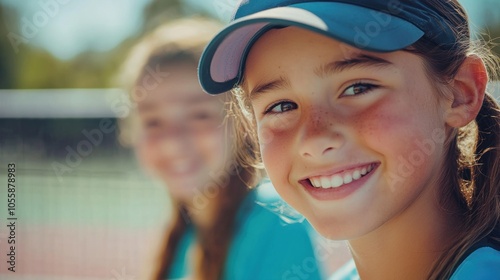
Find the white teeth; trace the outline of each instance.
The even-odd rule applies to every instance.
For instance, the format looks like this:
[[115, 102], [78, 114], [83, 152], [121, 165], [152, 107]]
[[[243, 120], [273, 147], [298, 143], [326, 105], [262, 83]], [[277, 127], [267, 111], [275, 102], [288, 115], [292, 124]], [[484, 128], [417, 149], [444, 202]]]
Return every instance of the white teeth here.
[[343, 183], [345, 184], [349, 183], [353, 181], [353, 178], [351, 174], [347, 173], [346, 173], [343, 178]]
[[355, 170], [353, 173], [352, 177], [355, 181], [356, 180], [360, 178], [361, 178], [361, 174], [359, 170]]
[[326, 177], [321, 177], [321, 187], [325, 188], [329, 188], [331, 187], [331, 183], [329, 179]]
[[343, 179], [340, 175], [337, 175], [333, 176], [331, 181], [332, 183], [332, 187], [338, 187], [342, 185], [343, 183]]
[[359, 179], [363, 176], [370, 172], [374, 169], [374, 165], [369, 165], [362, 168], [359, 168], [345, 172], [341, 175], [337, 174], [332, 176], [320, 176], [309, 179], [312, 185], [317, 188], [336, 188], [341, 186], [345, 184], [348, 184], [354, 181]]
[[318, 178], [312, 178], [311, 181], [314, 187], [321, 187], [321, 180]]

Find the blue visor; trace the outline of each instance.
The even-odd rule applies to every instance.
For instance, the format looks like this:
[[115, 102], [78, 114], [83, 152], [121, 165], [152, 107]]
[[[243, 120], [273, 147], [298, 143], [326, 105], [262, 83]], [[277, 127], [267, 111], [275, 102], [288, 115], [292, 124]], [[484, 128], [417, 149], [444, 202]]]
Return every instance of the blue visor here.
[[406, 48], [425, 36], [437, 46], [452, 46], [456, 39], [452, 31], [437, 12], [417, 1], [352, 0], [348, 1], [266, 0], [244, 0], [236, 12], [235, 19], [210, 42], [202, 55], [199, 66], [199, 77], [201, 85], [206, 92], [212, 94], [222, 93], [230, 90], [241, 82], [246, 59], [252, 45], [263, 34], [271, 28], [290, 26], [295, 26], [307, 29], [346, 43], [360, 49], [378, 52], [389, 52]]

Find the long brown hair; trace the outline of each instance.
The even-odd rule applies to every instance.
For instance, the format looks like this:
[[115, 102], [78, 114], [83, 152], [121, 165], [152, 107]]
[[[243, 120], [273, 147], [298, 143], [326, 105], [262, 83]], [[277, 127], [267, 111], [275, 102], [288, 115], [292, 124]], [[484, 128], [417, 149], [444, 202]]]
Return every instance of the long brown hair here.
[[[500, 246], [500, 107], [498, 103], [489, 93], [485, 93], [485, 98], [481, 108], [475, 120], [465, 127], [451, 131], [447, 137], [447, 148], [441, 182], [442, 191], [440, 197], [440, 202], [444, 210], [449, 210], [448, 205], [457, 205], [459, 213], [455, 213], [463, 218], [464, 226], [452, 237], [454, 242], [435, 263], [428, 276], [429, 279], [448, 279], [471, 247], [486, 238], [489, 243]], [[490, 51], [484, 42], [471, 40], [467, 16], [463, 7], [455, 0], [422, 0], [425, 4], [436, 7], [447, 20], [449, 25], [456, 34], [458, 39], [454, 48], [445, 49], [435, 45], [423, 38], [406, 50], [422, 57], [429, 78], [441, 91], [451, 90], [450, 83], [467, 57], [473, 55], [480, 57], [488, 70], [490, 80], [498, 79], [499, 60]], [[233, 89], [233, 103], [239, 107], [239, 119], [255, 123], [255, 121], [243, 83]], [[254, 125], [251, 130], [245, 130], [245, 135], [251, 134], [251, 138], [257, 138]], [[254, 159], [249, 157], [248, 164], [258, 164]], [[442, 5], [444, 1], [451, 2], [452, 11], [448, 5]]]
[[[237, 210], [246, 196], [250, 187], [254, 186], [260, 178], [261, 172], [252, 165], [245, 165], [241, 158], [241, 152], [256, 150], [255, 142], [239, 137], [232, 131], [250, 126], [245, 121], [235, 123], [228, 112], [225, 119], [226, 136], [233, 142], [232, 149], [228, 157], [231, 162], [225, 169], [212, 176], [214, 180], [206, 183], [206, 189], [210, 188], [216, 195], [206, 197], [216, 200], [215, 219], [214, 224], [205, 229], [196, 229], [196, 236], [197, 244], [194, 257], [194, 279], [216, 280], [222, 278], [227, 255], [235, 228]], [[141, 80], [145, 74], [147, 68], [164, 67], [181, 64], [191, 66], [195, 69], [204, 47], [219, 28], [219, 24], [211, 20], [199, 18], [181, 20], [161, 26], [141, 40], [132, 50], [123, 68], [120, 82], [127, 90], [133, 100], [135, 87]], [[190, 215], [186, 206], [182, 202], [173, 200], [173, 216], [165, 233], [164, 241], [160, 248], [152, 279], [166, 279], [170, 273], [180, 242], [191, 222]], [[135, 140], [136, 115], [131, 104], [131, 113], [120, 122], [120, 140], [125, 145], [133, 145]], [[245, 157], [256, 156], [250, 152]], [[227, 107], [225, 111], [230, 112], [231, 108]], [[230, 106], [229, 102], [225, 102], [225, 106]]]
[[[499, 222], [500, 214], [500, 106], [492, 95], [485, 93], [485, 98], [478, 114], [473, 122], [466, 126], [451, 132], [448, 136], [448, 144], [442, 176], [441, 204], [444, 208], [451, 203], [458, 206], [459, 214], [464, 220], [463, 228], [455, 234], [453, 244], [437, 261], [429, 275], [429, 279], [448, 279], [463, 259], [468, 250], [475, 244], [485, 239], [491, 244], [500, 245], [500, 226]], [[425, 4], [436, 7], [457, 35], [457, 40], [453, 49], [442, 49], [422, 39], [413, 45], [409, 51], [415, 53], [424, 59], [428, 76], [437, 86], [442, 91], [453, 90], [450, 85], [458, 71], [468, 56], [474, 55], [480, 57], [484, 62], [489, 74], [490, 80], [498, 79], [499, 60], [490, 51], [482, 41], [472, 41], [466, 11], [456, 0], [446, 0], [453, 7], [452, 11], [440, 0], [424, 0]], [[465, 22], [460, 18], [466, 18]]]

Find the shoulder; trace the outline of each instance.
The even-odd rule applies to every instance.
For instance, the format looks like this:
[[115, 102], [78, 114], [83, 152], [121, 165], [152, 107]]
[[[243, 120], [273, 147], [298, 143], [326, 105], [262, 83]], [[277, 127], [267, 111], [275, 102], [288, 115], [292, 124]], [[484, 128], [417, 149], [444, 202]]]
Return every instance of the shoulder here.
[[265, 179], [255, 187], [245, 201], [240, 218], [242, 220], [250, 221], [254, 219], [264, 220], [277, 225], [284, 226], [301, 223], [305, 220], [303, 216], [285, 202], [276, 191], [274, 187], [268, 179]]
[[175, 253], [173, 261], [171, 265], [168, 279], [179, 279], [187, 276], [190, 272], [191, 268], [189, 267], [189, 263], [188, 259], [189, 259], [188, 253], [195, 241], [195, 233], [193, 227], [188, 227], [182, 236], [178, 244], [178, 247]]
[[291, 247], [290, 244], [294, 244], [293, 250], [297, 253], [289, 252], [292, 255], [298, 255], [309, 254], [313, 249], [313, 237], [317, 234], [309, 223], [302, 214], [297, 211], [285, 202], [276, 191], [269, 179], [263, 181], [257, 186], [253, 204], [253, 210], [256, 219], [252, 224], [258, 225], [251, 227], [254, 229], [261, 228], [265, 235], [266, 242], [272, 242], [274, 247], [279, 248], [281, 253], [288, 252]]
[[500, 251], [495, 249], [491, 247], [482, 247], [473, 251], [458, 267], [454, 274], [452, 275], [451, 280], [457, 280], [474, 279], [479, 280], [494, 279], [499, 277], [500, 273]]
[[283, 276], [293, 275], [293, 266], [305, 267], [309, 279], [314, 280], [321, 279], [319, 268], [317, 264], [311, 239], [309, 235], [309, 227], [306, 221], [289, 220], [286, 216], [290, 215], [287, 210], [283, 210], [285, 206], [284, 202], [276, 192], [270, 183], [264, 181], [253, 189], [243, 204], [238, 217], [238, 228], [234, 235], [233, 240], [228, 256], [224, 279], [294, 279]]
[[264, 178], [253, 190], [255, 193], [256, 198], [264, 202], [272, 202], [277, 200], [281, 200], [281, 198], [268, 178]]

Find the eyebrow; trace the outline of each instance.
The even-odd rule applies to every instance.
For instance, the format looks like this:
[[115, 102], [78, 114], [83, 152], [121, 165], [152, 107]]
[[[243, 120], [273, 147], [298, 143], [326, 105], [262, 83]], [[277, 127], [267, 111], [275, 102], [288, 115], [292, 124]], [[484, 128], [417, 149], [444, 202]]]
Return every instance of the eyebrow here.
[[263, 93], [273, 90], [277, 90], [285, 88], [290, 87], [290, 82], [288, 78], [281, 76], [279, 78], [270, 82], [259, 84], [253, 88], [249, 95], [250, 99], [254, 100]]
[[365, 54], [359, 54], [354, 57], [348, 58], [343, 60], [331, 62], [319, 67], [314, 70], [315, 74], [321, 77], [338, 73], [355, 68], [366, 67], [387, 67], [393, 65], [392, 63], [382, 58], [369, 55]]
[[[364, 54], [358, 54], [356, 56], [342, 60], [330, 62], [315, 69], [314, 73], [320, 77], [331, 75], [354, 68], [367, 67], [381, 67], [385, 68], [394, 64], [382, 58]], [[290, 80], [284, 76], [280, 76], [279, 78], [270, 82], [259, 84], [252, 89], [249, 95], [250, 99], [254, 100], [264, 93], [273, 90], [278, 90], [290, 87]]]

